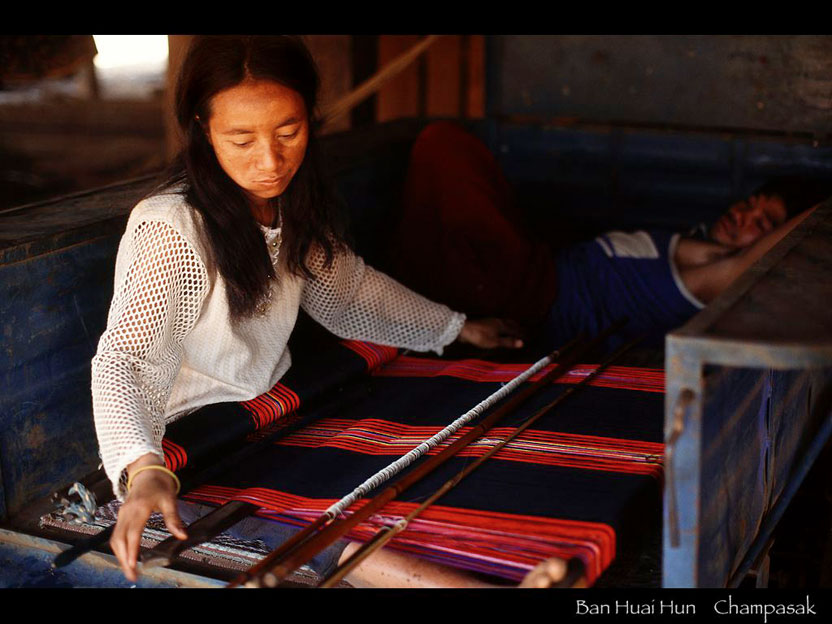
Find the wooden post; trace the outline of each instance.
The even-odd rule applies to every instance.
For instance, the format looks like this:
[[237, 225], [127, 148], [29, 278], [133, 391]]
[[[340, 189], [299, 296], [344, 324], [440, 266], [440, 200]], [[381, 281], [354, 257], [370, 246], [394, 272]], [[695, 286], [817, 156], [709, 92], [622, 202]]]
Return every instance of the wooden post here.
[[[379, 123], [403, 117], [418, 117], [420, 112], [420, 89], [419, 60], [383, 86], [377, 94], [377, 109], [376, 118]], [[381, 35], [379, 39], [378, 68], [382, 67], [387, 63], [412, 47], [423, 38], [418, 35]]]
[[461, 66], [462, 52], [462, 37], [458, 35], [446, 35], [439, 39], [427, 52], [427, 75], [426, 114], [431, 117], [460, 117], [461, 87], [461, 77], [464, 73]]
[[467, 73], [466, 80], [466, 91], [463, 95], [464, 99], [465, 115], [469, 118], [483, 118], [485, 114], [485, 35], [468, 35], [467, 40], [467, 54], [463, 55], [463, 60], [466, 64]]
[[174, 95], [177, 76], [192, 37], [191, 35], [168, 35], [168, 42], [169, 47], [168, 56], [168, 69], [163, 111], [165, 131], [165, 153], [168, 163], [174, 158], [180, 149], [182, 140], [175, 117], [174, 108]]
[[[382, 122], [403, 117], [435, 117], [480, 118], [484, 116], [484, 35], [445, 35], [427, 51], [425, 58], [418, 61], [382, 87], [377, 98], [377, 121]], [[420, 37], [415, 35], [383, 35], [379, 38], [378, 68], [388, 62], [416, 43]]]
[[[304, 39], [318, 67], [321, 83], [321, 87], [318, 106], [319, 110], [326, 110], [328, 104], [336, 101], [351, 90], [353, 83], [351, 35], [305, 35]], [[351, 115], [343, 115], [326, 123], [321, 130], [321, 134], [347, 130], [351, 127]]]

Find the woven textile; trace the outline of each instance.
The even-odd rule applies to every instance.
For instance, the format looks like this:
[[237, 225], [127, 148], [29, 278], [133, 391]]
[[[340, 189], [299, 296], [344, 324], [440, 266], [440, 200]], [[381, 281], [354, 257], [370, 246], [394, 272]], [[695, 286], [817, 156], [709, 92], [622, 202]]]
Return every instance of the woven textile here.
[[[658, 512], [662, 474], [662, 371], [614, 367], [513, 441], [423, 514], [388, 546], [442, 563], [518, 580], [542, 558], [581, 556], [592, 583], [614, 559], [619, 539], [634, 539], [644, 528], [644, 514]], [[301, 527], [368, 477], [433, 434], [516, 374], [518, 364], [499, 364], [477, 360], [453, 361], [402, 356], [372, 345], [349, 342], [327, 352], [328, 363], [342, 362], [337, 373], [322, 367], [317, 370], [341, 375], [327, 393], [319, 382], [317, 393], [309, 393], [302, 378], [314, 379], [316, 368], [300, 366], [293, 391], [299, 397], [300, 411], [273, 419], [271, 425], [258, 429], [250, 406], [234, 406], [236, 417], [248, 422], [247, 444], [253, 444], [282, 426], [287, 431], [243, 465], [187, 494], [186, 499], [215, 505], [238, 499], [260, 505], [259, 516]], [[395, 523], [445, 481], [516, 428], [519, 421], [593, 369], [593, 365], [580, 365], [497, 427], [349, 534], [350, 540], [366, 540], [382, 525]], [[294, 380], [289, 379], [280, 391], [260, 398], [279, 412], [284, 409], [282, 397]], [[186, 449], [190, 443], [182, 435], [176, 445]], [[182, 454], [167, 453], [169, 463]], [[373, 371], [370, 376], [357, 374], [360, 369]], [[445, 444], [468, 431], [466, 426]]]

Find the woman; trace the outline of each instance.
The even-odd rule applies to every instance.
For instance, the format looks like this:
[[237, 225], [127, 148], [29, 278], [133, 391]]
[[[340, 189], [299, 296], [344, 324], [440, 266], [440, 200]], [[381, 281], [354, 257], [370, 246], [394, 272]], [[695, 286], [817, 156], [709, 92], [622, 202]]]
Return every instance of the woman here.
[[302, 43], [291, 37], [196, 37], [184, 62], [176, 92], [176, 114], [187, 143], [165, 185], [134, 207], [117, 255], [114, 295], [106, 329], [93, 362], [93, 405], [102, 461], [122, 504], [111, 545], [128, 578], [134, 581], [141, 532], [151, 512], [159, 510], [173, 536], [186, 537], [177, 509], [175, 477], [163, 470], [161, 443], [166, 423], [209, 403], [248, 400], [269, 390], [291, 366], [286, 346], [300, 307], [329, 330], [342, 337], [437, 352], [455, 339], [482, 347], [521, 346], [499, 320], [474, 321], [414, 293], [367, 266], [346, 247], [335, 204], [321, 177], [311, 117], [315, 111], [318, 77], [312, 59]]

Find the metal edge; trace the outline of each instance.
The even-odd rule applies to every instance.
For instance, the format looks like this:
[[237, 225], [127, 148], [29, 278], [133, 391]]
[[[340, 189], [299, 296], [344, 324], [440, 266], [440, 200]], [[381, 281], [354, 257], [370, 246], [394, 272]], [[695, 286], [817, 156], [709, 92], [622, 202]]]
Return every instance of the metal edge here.
[[[151, 568], [142, 571], [142, 575], [157, 582], [172, 583], [182, 587], [199, 588], [218, 588], [225, 587], [226, 583], [219, 580], [166, 568]], [[7, 544], [27, 549], [32, 548], [55, 554], [67, 549], [69, 545], [60, 542], [0, 528], [0, 545]], [[89, 552], [78, 559], [99, 568], [111, 569], [115, 572], [120, 572], [120, 566], [114, 556], [96, 552]]]
[[690, 351], [705, 363], [736, 367], [767, 368], [782, 370], [805, 368], [820, 368], [832, 366], [832, 344], [809, 345], [798, 342], [783, 342], [740, 340], [721, 337], [708, 337], [697, 335], [681, 335], [673, 331], [666, 337], [666, 345], [672, 345], [676, 348]]
[[[668, 342], [666, 346], [666, 378], [664, 440], [666, 445], [672, 438], [677, 403], [685, 390], [693, 391], [692, 400], [687, 408], [681, 432], [675, 442], [673, 450], [672, 483], [667, 477], [668, 469], [666, 465], [662, 510], [663, 520], [662, 543], [662, 587], [689, 588], [698, 586], [699, 521], [701, 500], [699, 496], [702, 419], [702, 360], [681, 345]], [[675, 496], [679, 544], [673, 546], [671, 532], [671, 495]]]

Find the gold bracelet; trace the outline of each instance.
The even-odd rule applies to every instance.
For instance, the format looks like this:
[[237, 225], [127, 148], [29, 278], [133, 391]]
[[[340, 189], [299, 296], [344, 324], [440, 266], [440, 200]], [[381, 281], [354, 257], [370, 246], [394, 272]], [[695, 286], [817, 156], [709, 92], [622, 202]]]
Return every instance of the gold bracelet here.
[[151, 465], [143, 466], [134, 471], [129, 477], [126, 486], [127, 491], [130, 491], [133, 479], [141, 472], [145, 470], [159, 470], [167, 474], [175, 480], [176, 484], [176, 494], [178, 494], [181, 488], [180, 480], [174, 472], [165, 467], [160, 465], [153, 464]]

